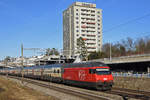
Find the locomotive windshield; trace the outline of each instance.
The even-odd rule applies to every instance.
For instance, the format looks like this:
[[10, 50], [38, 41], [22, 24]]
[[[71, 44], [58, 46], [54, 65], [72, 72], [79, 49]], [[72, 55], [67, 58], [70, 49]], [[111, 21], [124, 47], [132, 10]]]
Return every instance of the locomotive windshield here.
[[96, 74], [101, 75], [110, 75], [111, 74], [110, 69], [106, 68], [97, 68], [96, 70]]

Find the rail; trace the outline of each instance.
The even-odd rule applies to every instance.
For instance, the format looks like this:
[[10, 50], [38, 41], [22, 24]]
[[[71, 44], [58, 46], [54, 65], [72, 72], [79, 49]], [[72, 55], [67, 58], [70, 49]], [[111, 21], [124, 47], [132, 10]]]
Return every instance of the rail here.
[[[27, 82], [38, 86], [47, 88], [57, 91], [67, 94], [68, 94], [82, 98], [88, 100], [114, 100], [116, 99], [111, 99], [111, 98], [95, 94], [94, 94], [90, 92], [90, 93], [77, 90], [73, 90], [72, 88], [65, 88], [56, 86], [49, 84], [43, 83], [43, 81], [36, 80], [25, 78], [24, 77], [24, 82]], [[20, 80], [21, 80], [21, 77], [9, 76], [7, 77], [12, 78], [14, 78]]]
[[[26, 81], [26, 82], [34, 84], [39, 86], [48, 88], [58, 91], [72, 95], [73, 95], [89, 100], [115, 100], [108, 97], [102, 96], [96, 93], [100, 93], [98, 91], [88, 90], [86, 89], [82, 90], [78, 90], [71, 88], [73, 87], [64, 88], [61, 86], [62, 87], [58, 86], [55, 86], [48, 84], [43, 83], [43, 81], [28, 79], [25, 78], [24, 81]], [[118, 95], [121, 96], [123, 100], [127, 100], [131, 98], [133, 98], [143, 100], [149, 100], [150, 98], [150, 92], [142, 91], [133, 90], [129, 89], [119, 88], [114, 88], [110, 91], [104, 91], [102, 92], [114, 95]], [[19, 80], [22, 78], [11, 76], [8, 77], [19, 79]]]

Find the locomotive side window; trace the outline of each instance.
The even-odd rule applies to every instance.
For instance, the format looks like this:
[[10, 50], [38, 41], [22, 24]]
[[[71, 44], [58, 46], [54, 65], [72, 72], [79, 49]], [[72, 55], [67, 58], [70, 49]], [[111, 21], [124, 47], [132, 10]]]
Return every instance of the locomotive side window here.
[[94, 74], [95, 73], [95, 69], [89, 69], [89, 73], [92, 74]]
[[58, 68], [57, 73], [59, 73], [60, 72]]
[[65, 69], [62, 69], [61, 72], [64, 73], [65, 71]]
[[54, 73], [56, 73], [56, 70], [54, 68]]
[[111, 73], [110, 69], [106, 68], [97, 68], [96, 70], [96, 74], [99, 75], [110, 75]]

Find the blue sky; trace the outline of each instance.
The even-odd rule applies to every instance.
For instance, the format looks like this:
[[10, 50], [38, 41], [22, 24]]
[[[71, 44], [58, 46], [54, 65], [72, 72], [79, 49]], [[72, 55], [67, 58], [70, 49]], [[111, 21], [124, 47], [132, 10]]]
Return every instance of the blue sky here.
[[[140, 17], [145, 15], [150, 14], [150, 0], [0, 0], [0, 59], [2, 59], [6, 56], [11, 56], [16, 57], [21, 55], [20, 51], [20, 47], [21, 43], [23, 43], [25, 48], [53, 48], [62, 49], [63, 45], [62, 19], [62, 12], [70, 5], [74, 2], [77, 1], [85, 2], [96, 3], [97, 7], [97, 8], [101, 8], [103, 11], [103, 32], [104, 30], [103, 37], [103, 43], [110, 42], [114, 42], [118, 41], [122, 39], [126, 39], [126, 37], [130, 37], [135, 39], [141, 37], [150, 36], [150, 16], [147, 16], [142, 19], [137, 20], [129, 23], [125, 25], [117, 27], [110, 31], [107, 31], [117, 25], [118, 25]], [[25, 51], [25, 56], [33, 54], [33, 52], [31, 52]]]

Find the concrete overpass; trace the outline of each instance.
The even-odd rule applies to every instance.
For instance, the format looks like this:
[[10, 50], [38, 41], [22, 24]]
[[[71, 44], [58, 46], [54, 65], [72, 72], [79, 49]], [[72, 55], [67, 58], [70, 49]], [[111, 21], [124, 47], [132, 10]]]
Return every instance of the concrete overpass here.
[[111, 67], [112, 70], [117, 71], [126, 71], [141, 72], [146, 72], [150, 73], [150, 54], [142, 54], [144, 55], [139, 55], [125, 56], [119, 57], [107, 58], [101, 59], [91, 60], [94, 61], [98, 61], [103, 62]]
[[4, 68], [5, 64], [0, 63], [0, 68]]
[[129, 56], [115, 57], [111, 58], [97, 59], [91, 61], [99, 61], [103, 62], [107, 64], [112, 64], [123, 63], [127, 63], [140, 62], [146, 62], [150, 61], [150, 54], [145, 54], [141, 55], [135, 55]]

